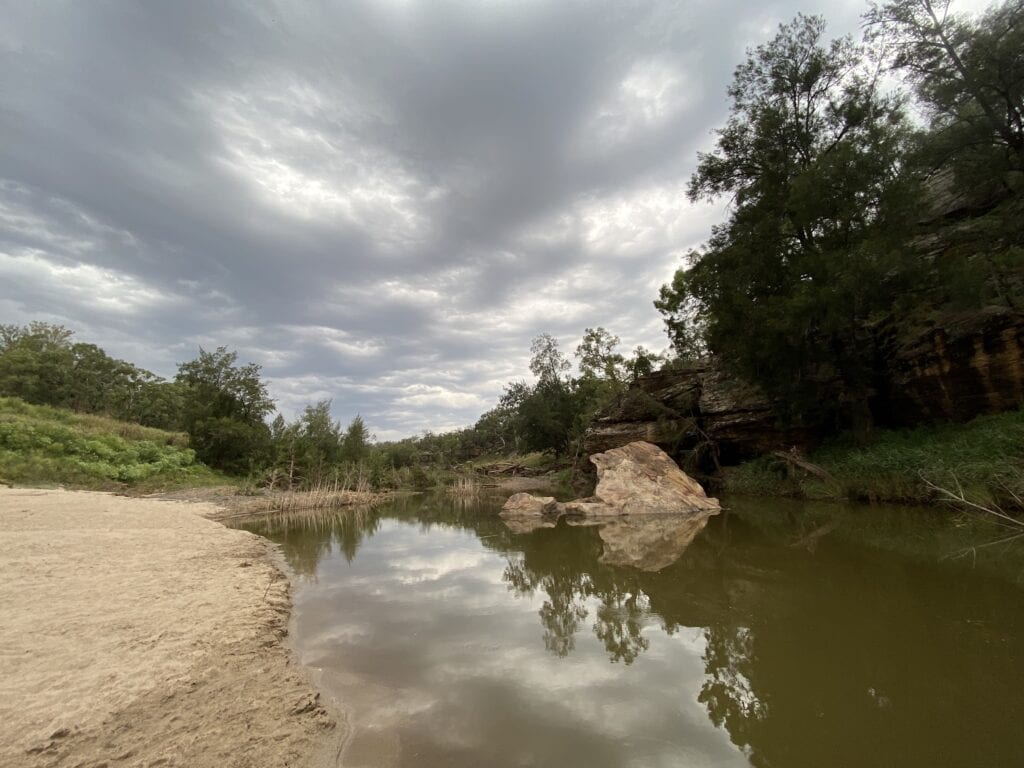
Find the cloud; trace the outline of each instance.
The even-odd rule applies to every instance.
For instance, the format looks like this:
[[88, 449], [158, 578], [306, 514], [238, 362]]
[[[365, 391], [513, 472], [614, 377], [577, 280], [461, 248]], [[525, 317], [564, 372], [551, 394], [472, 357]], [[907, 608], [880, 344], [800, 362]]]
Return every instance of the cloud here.
[[[111, 352], [168, 377], [201, 346], [228, 345], [262, 366], [281, 410], [290, 415], [316, 399], [333, 399], [335, 416], [346, 421], [359, 412], [379, 438], [468, 425], [499, 396], [503, 382], [525, 375], [530, 338], [550, 331], [570, 354], [585, 327], [603, 325], [632, 345], [666, 346], [652, 300], [685, 251], [704, 240], [722, 208], [687, 203], [685, 181], [726, 113], [725, 86], [745, 47], [758, 42], [798, 9], [786, 3], [571, 3], [351, 2], [342, 4], [195, 2], [140, 6], [6, 3], [0, 47], [0, 310], [6, 323], [40, 319], [64, 323]], [[800, 9], [825, 11], [838, 31], [855, 30], [861, 3], [826, 4], [822, 0]]]

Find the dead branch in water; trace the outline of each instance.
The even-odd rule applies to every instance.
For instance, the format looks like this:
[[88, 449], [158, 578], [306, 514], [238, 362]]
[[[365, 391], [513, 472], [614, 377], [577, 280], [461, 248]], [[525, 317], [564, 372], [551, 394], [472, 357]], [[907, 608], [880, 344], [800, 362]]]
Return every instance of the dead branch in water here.
[[[1014, 518], [997, 505], [988, 506], [969, 500], [958, 478], [954, 475], [955, 491], [940, 486], [927, 479], [922, 473], [921, 478], [927, 487], [937, 494], [940, 500], [954, 505], [965, 510], [990, 516], [995, 524], [1016, 532], [1002, 538], [970, 546], [953, 555], [951, 559], [960, 559], [969, 555], [976, 560], [977, 550], [1011, 542], [1020, 539], [1024, 539], [1024, 519]], [[1023, 508], [1020, 497], [1009, 488], [1005, 488], [1011, 497]]]
[[806, 459], [794, 449], [788, 452], [780, 451], [773, 451], [772, 455], [782, 459], [790, 464], [799, 468], [810, 474], [815, 476], [824, 481], [834, 483], [835, 479], [828, 471], [818, 465], [814, 464]]
[[[956, 488], [955, 492], [931, 482], [922, 472], [921, 478], [925, 485], [939, 496], [939, 500], [959, 506], [964, 509], [983, 513], [998, 518], [1000, 525], [1016, 529], [1024, 529], [1024, 519], [1014, 518], [997, 505], [986, 506], [973, 501], [967, 498], [962, 486], [954, 474], [953, 478]], [[1021, 501], [1018, 495], [1007, 489], [1017, 502]]]
[[826, 535], [839, 527], [840, 521], [835, 519], [817, 528], [797, 541], [789, 545], [791, 548], [803, 548], [813, 554], [816, 550], [818, 541]]

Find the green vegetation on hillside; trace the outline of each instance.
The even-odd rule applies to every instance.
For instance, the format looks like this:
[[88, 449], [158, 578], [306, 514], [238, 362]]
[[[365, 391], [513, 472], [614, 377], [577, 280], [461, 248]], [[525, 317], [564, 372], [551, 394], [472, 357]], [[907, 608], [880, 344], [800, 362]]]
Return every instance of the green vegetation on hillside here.
[[980, 417], [966, 424], [938, 424], [897, 431], [879, 430], [867, 445], [857, 446], [849, 436], [835, 440], [809, 454], [808, 461], [824, 470], [829, 477], [818, 476], [779, 456], [765, 456], [725, 472], [724, 490], [743, 494], [801, 497], [811, 499], [844, 499], [878, 502], [928, 503], [940, 497], [928, 483], [959, 493], [959, 488], [970, 501], [987, 506], [998, 505], [1018, 510], [1024, 497], [1024, 411], [1018, 410], [1001, 414]]
[[99, 490], [136, 489], [157, 489], [225, 483], [225, 478], [197, 461], [195, 452], [188, 448], [185, 435], [93, 415], [79, 414], [63, 409], [29, 404], [17, 398], [0, 397], [0, 480], [13, 484], [62, 485]]

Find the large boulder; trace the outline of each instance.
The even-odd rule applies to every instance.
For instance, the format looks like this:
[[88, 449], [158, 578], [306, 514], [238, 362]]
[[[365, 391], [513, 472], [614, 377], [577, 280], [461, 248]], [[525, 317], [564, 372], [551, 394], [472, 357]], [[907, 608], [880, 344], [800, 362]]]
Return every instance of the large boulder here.
[[523, 492], [512, 495], [505, 503], [502, 510], [502, 514], [510, 516], [523, 516], [530, 517], [540, 515], [557, 513], [558, 505], [554, 497], [542, 497]]
[[717, 499], [707, 497], [702, 487], [683, 472], [667, 454], [656, 446], [646, 442], [637, 441], [590, 457], [599, 475], [594, 497], [559, 504], [553, 497], [539, 497], [524, 493], [514, 494], [504, 506], [500, 516], [513, 533], [528, 533], [541, 528], [554, 527], [560, 517], [566, 516], [570, 525], [597, 525], [605, 549], [600, 561], [613, 565], [626, 565], [649, 571], [661, 570], [676, 561], [706, 524], [708, 518], [721, 510]]
[[702, 487], [679, 468], [665, 452], [651, 443], [638, 441], [589, 457], [597, 469], [598, 479], [594, 497], [559, 504], [551, 497], [538, 497], [523, 493], [514, 494], [505, 504], [501, 514], [504, 519], [548, 518], [562, 514], [593, 516], [614, 516], [627, 515], [716, 513], [721, 509], [717, 499], [707, 497]]
[[524, 492], [513, 494], [506, 502], [500, 514], [509, 529], [514, 533], [528, 533], [539, 528], [554, 527], [562, 511], [554, 497], [540, 497]]
[[648, 442], [638, 441], [589, 457], [597, 469], [598, 479], [591, 514], [611, 514], [616, 515], [717, 512], [721, 509], [717, 499], [707, 497], [702, 487], [679, 468], [663, 450]]

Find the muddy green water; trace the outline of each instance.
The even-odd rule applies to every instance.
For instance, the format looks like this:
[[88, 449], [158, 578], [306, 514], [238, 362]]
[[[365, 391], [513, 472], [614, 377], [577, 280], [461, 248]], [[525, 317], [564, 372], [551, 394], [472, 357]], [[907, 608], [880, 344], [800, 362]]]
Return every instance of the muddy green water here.
[[407, 498], [371, 513], [314, 515], [246, 527], [279, 542], [299, 581], [292, 641], [304, 663], [321, 671], [323, 688], [346, 705], [354, 734], [344, 753], [345, 766], [489, 767], [520, 766], [758, 766], [824, 768], [831, 766], [1024, 767], [1024, 560], [1002, 544], [950, 559], [987, 534], [970, 525], [936, 525], [936, 513], [806, 506], [728, 499], [731, 513], [712, 518], [696, 535], [668, 519], [637, 527], [556, 527], [515, 534], [496, 516], [502, 499], [465, 501], [423, 496]]

